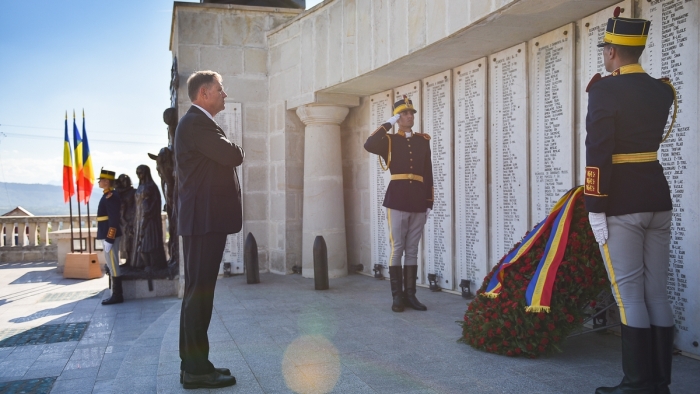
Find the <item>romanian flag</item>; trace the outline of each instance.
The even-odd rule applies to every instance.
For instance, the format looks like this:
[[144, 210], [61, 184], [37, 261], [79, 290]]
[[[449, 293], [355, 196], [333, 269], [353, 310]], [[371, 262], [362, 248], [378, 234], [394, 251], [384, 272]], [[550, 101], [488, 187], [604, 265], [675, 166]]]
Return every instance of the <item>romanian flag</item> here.
[[83, 186], [83, 151], [82, 138], [80, 133], [75, 122], [75, 112], [73, 113], [74, 119], [73, 125], [74, 143], [75, 167], [75, 171], [77, 191], [77, 195], [78, 203], [83, 202], [85, 198], [85, 190]]
[[63, 166], [63, 182], [64, 202], [68, 202], [75, 192], [73, 181], [73, 173], [70, 142], [68, 134], [67, 111], [66, 112], [64, 132], [64, 143]]
[[493, 275], [482, 296], [496, 298], [502, 289], [503, 280], [505, 275], [505, 270], [515, 263], [532, 248], [535, 243], [552, 225], [560, 212], [576, 189], [572, 189], [563, 196], [560, 199], [551, 210], [550, 214], [525, 236], [520, 245], [513, 249], [503, 260], [497, 272]]
[[88, 203], [90, 198], [95, 180], [89, 146], [85, 126], [85, 120], [84, 109], [83, 112], [82, 137], [82, 178], [84, 194], [83, 198], [85, 203]]
[[552, 229], [542, 257], [534, 274], [529, 284], [525, 295], [527, 304], [526, 311], [535, 313], [544, 312], [550, 312], [551, 298], [557, 271], [562, 261], [567, 244], [572, 216], [573, 216], [575, 201], [583, 192], [583, 187], [577, 187], [565, 195], [566, 200], [563, 207], [556, 213], [556, 217], [552, 225]]

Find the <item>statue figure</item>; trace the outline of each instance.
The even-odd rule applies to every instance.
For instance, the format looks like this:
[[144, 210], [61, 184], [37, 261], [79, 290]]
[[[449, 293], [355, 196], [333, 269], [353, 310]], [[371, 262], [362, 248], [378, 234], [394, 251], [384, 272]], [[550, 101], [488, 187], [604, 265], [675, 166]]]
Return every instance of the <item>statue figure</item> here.
[[153, 272], [166, 267], [161, 214], [161, 199], [159, 191], [151, 176], [150, 169], [147, 165], [139, 165], [136, 171], [139, 181], [139, 186], [135, 194], [136, 213], [135, 218], [135, 226], [133, 267], [143, 269], [147, 272]]
[[171, 107], [165, 109], [163, 113], [163, 120], [168, 126], [168, 135], [169, 141], [168, 146], [174, 151], [174, 145], [175, 131], [178, 123], [177, 112], [176, 108]]
[[120, 223], [122, 231], [122, 241], [120, 244], [120, 256], [126, 256], [126, 266], [132, 266], [133, 258], [132, 260], [134, 240], [135, 198], [136, 190], [132, 187], [132, 182], [129, 176], [125, 174], [121, 174], [117, 179], [115, 183], [115, 187], [120, 197], [121, 204], [120, 219]]
[[172, 150], [167, 147], [163, 147], [160, 151], [158, 155], [148, 154], [150, 158], [156, 161], [156, 165], [157, 171], [161, 179], [161, 186], [166, 200], [163, 210], [167, 213], [168, 219], [168, 229], [169, 235], [168, 246], [169, 256], [168, 265], [171, 269], [171, 278], [178, 270], [178, 264], [179, 246], [177, 232], [177, 211], [175, 207], [176, 181], [174, 170], [174, 160]]

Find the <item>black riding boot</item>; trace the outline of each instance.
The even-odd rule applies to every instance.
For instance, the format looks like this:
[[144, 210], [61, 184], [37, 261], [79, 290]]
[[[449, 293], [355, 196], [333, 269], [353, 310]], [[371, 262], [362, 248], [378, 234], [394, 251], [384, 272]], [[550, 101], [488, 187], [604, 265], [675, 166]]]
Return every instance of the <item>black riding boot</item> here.
[[111, 277], [112, 283], [112, 293], [111, 297], [102, 301], [102, 305], [108, 305], [115, 304], [123, 302], [122, 281], [122, 277]]
[[427, 310], [427, 307], [418, 301], [415, 295], [416, 291], [417, 269], [418, 269], [417, 265], [410, 265], [404, 267], [404, 287], [405, 289], [404, 296], [405, 305], [412, 308], [416, 310], [425, 311]]
[[402, 281], [403, 277], [402, 272], [402, 266], [390, 266], [389, 269], [392, 298], [393, 297], [392, 311], [397, 312], [403, 312], [404, 310], [403, 300]]
[[652, 328], [636, 328], [625, 325], [621, 325], [622, 343], [622, 364], [624, 376], [622, 381], [618, 386], [612, 387], [601, 387], [596, 390], [596, 394], [622, 394], [626, 393], [645, 394], [655, 394], [652, 373]]
[[651, 325], [653, 349], [652, 347], [652, 359], [655, 389], [657, 394], [670, 394], [669, 386], [671, 382], [671, 375], [673, 351], [673, 347], [674, 327], [662, 327]]

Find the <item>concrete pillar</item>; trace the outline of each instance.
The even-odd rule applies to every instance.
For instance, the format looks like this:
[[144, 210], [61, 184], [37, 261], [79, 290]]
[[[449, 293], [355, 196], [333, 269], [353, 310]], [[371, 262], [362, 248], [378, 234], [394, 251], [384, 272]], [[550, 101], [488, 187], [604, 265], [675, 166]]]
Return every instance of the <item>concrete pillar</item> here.
[[347, 276], [347, 255], [341, 150], [340, 125], [349, 112], [349, 107], [333, 105], [304, 105], [297, 108], [296, 113], [305, 125], [304, 172], [302, 255], [302, 276], [313, 279], [313, 244], [316, 236], [322, 235], [327, 245], [329, 278]]
[[43, 221], [39, 223], [39, 244], [43, 246], [49, 245], [48, 230], [48, 221]]
[[37, 230], [38, 224], [35, 222], [28, 224], [29, 230], [28, 241], [29, 246], [36, 246], [37, 244]]

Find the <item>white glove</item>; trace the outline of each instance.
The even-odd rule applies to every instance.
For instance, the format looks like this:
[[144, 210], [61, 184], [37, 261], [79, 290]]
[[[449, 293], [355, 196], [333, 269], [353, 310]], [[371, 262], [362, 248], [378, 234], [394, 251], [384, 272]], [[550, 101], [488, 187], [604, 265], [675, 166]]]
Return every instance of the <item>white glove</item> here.
[[386, 121], [386, 123], [390, 123], [392, 126], [397, 122], [400, 117], [400, 114], [398, 114], [390, 118]]
[[427, 220], [429, 213], [430, 215], [431, 209], [432, 208], [427, 208], [426, 211], [426, 218]]
[[105, 241], [103, 241], [103, 246], [104, 252], [105, 254], [109, 254], [112, 248], [113, 244]]
[[606, 214], [604, 213], [599, 213], [589, 212], [589, 219], [590, 225], [596, 240], [600, 245], [604, 245], [608, 238], [608, 232]]

